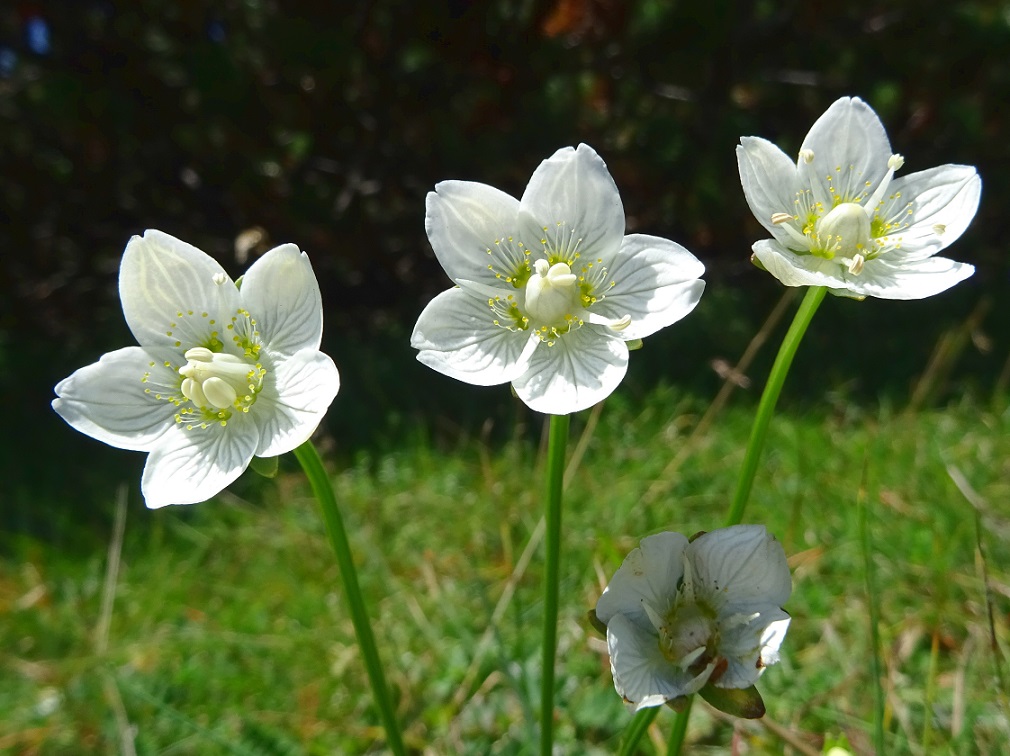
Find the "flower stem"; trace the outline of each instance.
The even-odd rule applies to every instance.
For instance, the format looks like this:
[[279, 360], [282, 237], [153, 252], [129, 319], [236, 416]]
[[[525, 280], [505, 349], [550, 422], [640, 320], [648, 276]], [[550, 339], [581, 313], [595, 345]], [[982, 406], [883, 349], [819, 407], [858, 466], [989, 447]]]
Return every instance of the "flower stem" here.
[[726, 526], [738, 524], [742, 521], [745, 507], [749, 498], [771, 418], [793, 359], [810, 322], [826, 294], [827, 289], [822, 286], [809, 288], [780, 347], [761, 398], [746, 450], [730, 511], [726, 520]]
[[569, 428], [569, 415], [551, 415], [549, 425], [545, 519], [546, 524], [544, 582], [544, 607], [541, 685], [541, 756], [549, 756], [552, 752], [553, 731], [555, 664], [560, 570], [559, 566], [560, 556], [562, 504], [565, 452]]
[[638, 744], [656, 717], [659, 711], [659, 707], [651, 707], [637, 712], [626, 729], [626, 733], [618, 752], [619, 756], [633, 756], [637, 751]]
[[677, 713], [668, 743], [667, 756], [680, 756], [683, 746], [687, 731], [688, 722], [694, 697], [689, 696], [685, 708]]
[[384, 675], [381, 662], [358, 579], [344, 523], [337, 504], [333, 489], [319, 455], [310, 440], [293, 450], [321, 507], [326, 528], [339, 568], [359, 647], [365, 663], [375, 702], [387, 734], [387, 745], [390, 751], [398, 756], [403, 756], [405, 751], [391, 696]]

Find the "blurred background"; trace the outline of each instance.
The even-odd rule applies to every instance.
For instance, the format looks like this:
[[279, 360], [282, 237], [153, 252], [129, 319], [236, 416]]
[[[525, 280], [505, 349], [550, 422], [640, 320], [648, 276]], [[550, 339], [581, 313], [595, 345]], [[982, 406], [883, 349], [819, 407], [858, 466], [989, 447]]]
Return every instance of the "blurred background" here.
[[[336, 456], [396, 444], [421, 428], [436, 443], [479, 431], [507, 435], [531, 416], [505, 391], [459, 385], [418, 365], [407, 342], [414, 320], [429, 298], [449, 285], [423, 234], [424, 196], [442, 178], [477, 180], [519, 196], [537, 164], [560, 147], [587, 141], [605, 158], [623, 196], [629, 229], [679, 240], [706, 263], [708, 290], [696, 313], [636, 351], [623, 393], [630, 402], [664, 382], [709, 398], [720, 384], [712, 361], [734, 363], [783, 292], [778, 282], [749, 265], [749, 245], [765, 235], [746, 209], [733, 150], [741, 135], [764, 135], [792, 154], [817, 116], [838, 96], [859, 95], [876, 109], [910, 172], [945, 163], [975, 164], [984, 180], [982, 203], [975, 221], [949, 255], [977, 266], [976, 276], [944, 295], [919, 303], [828, 301], [803, 345], [785, 397], [786, 407], [811, 402], [905, 401], [933, 358], [940, 356], [925, 402], [943, 402], [966, 391], [989, 397], [1007, 384], [1008, 263], [1005, 220], [1009, 191], [1010, 4], [990, 0], [842, 3], [622, 0], [355, 2], [49, 0], [5, 3], [0, 8], [0, 411], [10, 430], [1, 461], [0, 526], [59, 539], [64, 518], [106, 526], [104, 509], [79, 505], [93, 493], [110, 502], [114, 483], [138, 473], [144, 456], [111, 450], [70, 430], [49, 408], [54, 383], [103, 353], [133, 342], [119, 310], [116, 287], [118, 260], [130, 235], [158, 227], [214, 255], [235, 277], [270, 246], [292, 241], [311, 255], [327, 307], [324, 347], [342, 369], [343, 389], [326, 422]], [[773, 354], [765, 354], [753, 366], [754, 386], [741, 401], [755, 401]]]

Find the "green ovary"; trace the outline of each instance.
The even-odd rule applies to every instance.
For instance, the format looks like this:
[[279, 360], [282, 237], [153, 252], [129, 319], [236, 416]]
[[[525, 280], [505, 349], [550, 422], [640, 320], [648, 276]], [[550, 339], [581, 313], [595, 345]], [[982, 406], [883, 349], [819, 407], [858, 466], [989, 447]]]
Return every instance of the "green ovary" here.
[[541, 259], [536, 261], [534, 270], [526, 285], [525, 296], [525, 307], [529, 317], [537, 327], [545, 326], [549, 329], [568, 328], [576, 313], [582, 308], [581, 293], [577, 278], [566, 263], [549, 264], [546, 260]]
[[254, 364], [240, 357], [226, 353], [213, 352], [205, 347], [198, 347], [188, 350], [184, 355], [188, 362], [178, 371], [183, 378], [181, 388], [182, 394], [198, 408], [211, 411], [236, 409], [245, 412], [253, 404], [260, 389], [266, 372], [260, 364]]
[[674, 608], [659, 631], [660, 648], [665, 658], [672, 663], [683, 668], [687, 668], [705, 657], [708, 649], [714, 647], [717, 636], [717, 631], [714, 615], [695, 603], [686, 603]]
[[870, 220], [862, 206], [852, 202], [843, 202], [827, 213], [817, 224], [811, 253], [817, 256], [831, 259], [838, 255], [851, 258], [859, 254], [865, 255], [872, 245]]

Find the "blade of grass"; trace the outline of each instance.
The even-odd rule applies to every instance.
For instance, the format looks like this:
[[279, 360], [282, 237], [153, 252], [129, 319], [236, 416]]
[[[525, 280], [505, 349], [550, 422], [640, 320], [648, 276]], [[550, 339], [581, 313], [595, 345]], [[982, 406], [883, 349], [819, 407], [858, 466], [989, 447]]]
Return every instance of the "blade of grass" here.
[[398, 756], [403, 756], [405, 751], [394, 707], [384, 675], [381, 661], [358, 580], [344, 523], [329, 479], [317, 450], [310, 440], [293, 450], [308, 479], [313, 492], [321, 507], [326, 528], [338, 565], [358, 642], [365, 664], [372, 689], [373, 696], [386, 732], [388, 749]]
[[985, 502], [955, 465], [947, 462], [946, 467], [949, 476], [955, 485], [972, 507], [974, 514], [976, 545], [981, 568], [984, 598], [986, 606], [989, 638], [996, 675], [1005, 707], [1010, 691], [1007, 686], [1007, 677], [1005, 669], [1005, 660], [998, 642], [996, 628], [991, 586], [988, 573], [987, 560], [982, 537], [982, 512], [985, 508]]
[[934, 627], [932, 633], [930, 657], [924, 697], [924, 714], [923, 728], [920, 740], [920, 747], [924, 753], [929, 753], [933, 718], [932, 712], [934, 699], [936, 692], [936, 680], [938, 673], [940, 632]]
[[560, 554], [563, 486], [564, 482], [565, 452], [569, 430], [570, 419], [568, 415], [550, 415], [549, 428], [545, 514], [545, 561], [543, 587], [544, 599], [544, 614], [541, 681], [541, 756], [550, 756], [553, 749], [553, 729], [555, 666], [560, 568]]
[[884, 714], [885, 698], [881, 678], [881, 663], [879, 629], [879, 591], [876, 580], [872, 554], [872, 546], [868, 523], [866, 499], [866, 483], [868, 467], [868, 457], [864, 457], [862, 478], [857, 495], [857, 523], [864, 566], [864, 577], [869, 613], [871, 653], [870, 658], [870, 671], [873, 682], [874, 704], [874, 737], [875, 753], [881, 756], [886, 753], [884, 739]]
[[[112, 535], [109, 546], [98, 622], [95, 632], [95, 645], [96, 655], [100, 657], [107, 652], [112, 614], [119, 573], [127, 512], [128, 492], [126, 484], [121, 484], [117, 490], [115, 515]], [[122, 756], [135, 756], [134, 731], [130, 724], [123, 700], [112, 674], [107, 669], [103, 669], [102, 674], [103, 693], [113, 712]]]

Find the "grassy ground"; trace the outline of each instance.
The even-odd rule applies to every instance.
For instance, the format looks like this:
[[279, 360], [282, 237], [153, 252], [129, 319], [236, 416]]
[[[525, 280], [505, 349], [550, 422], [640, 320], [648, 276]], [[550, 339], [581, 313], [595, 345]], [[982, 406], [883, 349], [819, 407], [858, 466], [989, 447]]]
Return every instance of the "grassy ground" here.
[[[109, 556], [104, 549], [60, 548], [28, 539], [12, 540], [0, 568], [0, 751], [15, 753], [266, 754], [382, 752], [381, 735], [316, 507], [293, 467], [273, 481], [246, 480], [210, 504], [148, 513], [136, 499], [133, 479], [124, 532], [116, 581], [106, 581]], [[840, 405], [825, 415], [783, 414], [776, 418], [745, 522], [763, 522], [783, 541], [793, 569], [792, 624], [782, 658], [758, 683], [770, 712], [762, 723], [731, 723], [699, 703], [688, 735], [694, 753], [819, 753], [826, 737], [846, 737], [858, 754], [872, 749], [873, 693], [868, 608], [855, 505], [864, 475], [880, 607], [887, 741], [890, 753], [999, 753], [1010, 736], [1006, 701], [991, 640], [984, 567], [999, 641], [1007, 647], [1010, 595], [1010, 413], [966, 404], [912, 415]], [[333, 472], [408, 741], [423, 753], [522, 753], [534, 742], [540, 630], [540, 553], [523, 553], [537, 532], [543, 472], [538, 447], [517, 429], [516, 440], [490, 448], [477, 438], [437, 450], [420, 433], [395, 452], [361, 457]], [[583, 620], [608, 578], [641, 537], [664, 529], [689, 533], [721, 526], [749, 430], [750, 411], [729, 407], [677, 462], [705, 405], [665, 388], [637, 407], [612, 398], [590, 434], [565, 498], [556, 738], [563, 753], [612, 753], [629, 716], [613, 691], [603, 644]], [[978, 494], [984, 560], [980, 556], [975, 510], [952, 480], [951, 471]], [[663, 711], [644, 750], [658, 752], [673, 717]], [[572, 451], [592, 417], [584, 414], [573, 423]]]

